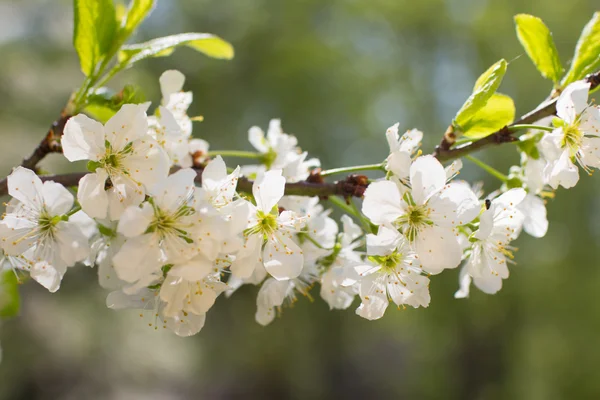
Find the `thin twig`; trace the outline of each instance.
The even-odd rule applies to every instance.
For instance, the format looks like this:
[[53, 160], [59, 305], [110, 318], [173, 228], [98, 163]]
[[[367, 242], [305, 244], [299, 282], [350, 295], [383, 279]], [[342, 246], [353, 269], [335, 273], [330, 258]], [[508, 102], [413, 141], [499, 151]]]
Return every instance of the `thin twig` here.
[[[515, 125], [532, 124], [541, 119], [556, 114], [556, 106], [557, 98], [553, 98], [543, 103], [534, 110], [526, 114], [512, 124], [504, 127], [497, 131], [483, 138], [464, 145], [451, 148], [454, 143], [449, 141], [446, 133], [440, 144], [436, 148], [433, 155], [441, 161], [449, 161], [466, 155], [481, 149], [496, 145], [517, 141], [519, 139], [513, 135], [509, 128]], [[584, 79], [590, 83], [590, 91], [600, 86], [600, 71], [589, 75]]]

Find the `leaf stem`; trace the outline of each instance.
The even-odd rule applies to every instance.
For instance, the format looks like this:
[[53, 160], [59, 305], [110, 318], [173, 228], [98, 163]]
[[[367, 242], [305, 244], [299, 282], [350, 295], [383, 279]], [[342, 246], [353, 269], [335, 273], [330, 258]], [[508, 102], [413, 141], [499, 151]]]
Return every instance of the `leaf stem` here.
[[532, 129], [540, 130], [544, 131], [551, 132], [555, 129], [551, 127], [537, 125], [529, 124], [516, 124], [518, 125], [513, 125], [509, 127], [510, 132], [515, 132], [519, 130]]
[[224, 150], [222, 151], [210, 151], [206, 154], [210, 157], [218, 156], [219, 155], [225, 157], [250, 158], [251, 159], [261, 159], [264, 155], [261, 153], [245, 151], [232, 151]]
[[383, 163], [378, 164], [360, 165], [357, 166], [345, 167], [321, 171], [320, 176], [327, 176], [352, 172], [361, 171], [375, 170], [386, 171]]
[[507, 182], [508, 181], [508, 177], [492, 167], [478, 159], [472, 156], [466, 154], [465, 158], [472, 162], [490, 174], [503, 182]]

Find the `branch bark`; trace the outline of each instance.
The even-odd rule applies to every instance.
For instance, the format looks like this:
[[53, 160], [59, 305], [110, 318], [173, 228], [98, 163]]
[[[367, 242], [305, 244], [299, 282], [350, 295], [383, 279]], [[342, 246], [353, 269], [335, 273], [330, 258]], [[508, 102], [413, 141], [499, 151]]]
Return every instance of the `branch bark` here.
[[[368, 185], [368, 180], [366, 176], [358, 175], [349, 175], [346, 179], [334, 182], [316, 182], [304, 181], [292, 183], [287, 183], [285, 187], [285, 194], [290, 195], [326, 198], [330, 196], [353, 197], [362, 197]], [[49, 175], [40, 176], [42, 181], [53, 181], [61, 184], [67, 187], [77, 186], [80, 179], [88, 173], [86, 172], [78, 172], [65, 174]], [[238, 180], [237, 191], [245, 193], [252, 193], [252, 189], [253, 181], [243, 177]], [[0, 181], [0, 196], [8, 195], [7, 177]], [[196, 183], [201, 184], [203, 168], [193, 167], [197, 174]]]
[[[452, 145], [445, 135], [441, 143], [436, 148], [433, 154], [441, 162], [452, 160], [491, 146], [512, 142], [519, 140], [510, 130], [511, 126], [525, 124], [531, 124], [543, 118], [556, 114], [556, 106], [557, 98], [553, 98], [543, 103], [534, 110], [524, 115], [520, 119], [483, 138], [464, 145], [451, 148]], [[589, 75], [585, 78], [590, 84], [590, 91], [600, 86], [600, 71]]]
[[66, 123], [71, 116], [64, 113], [63, 111], [60, 118], [52, 124], [43, 140], [38, 145], [30, 156], [24, 159], [20, 166], [33, 170], [38, 173], [38, 163], [50, 153], [61, 153], [62, 149], [60, 142], [63, 132]]

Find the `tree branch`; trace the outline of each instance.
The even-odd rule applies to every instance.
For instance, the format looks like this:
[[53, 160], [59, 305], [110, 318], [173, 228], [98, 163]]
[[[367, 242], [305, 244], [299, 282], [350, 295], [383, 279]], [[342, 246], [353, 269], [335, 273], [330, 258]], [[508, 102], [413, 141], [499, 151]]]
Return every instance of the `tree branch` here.
[[[310, 180], [292, 183], [286, 183], [285, 190], [286, 195], [308, 196], [310, 197], [317, 196], [322, 198], [326, 198], [330, 196], [353, 197], [362, 197], [368, 185], [368, 180], [366, 176], [358, 175], [350, 175], [345, 179], [331, 183], [311, 181]], [[87, 174], [87, 172], [74, 173], [51, 175], [40, 176], [42, 181], [53, 181], [61, 184], [67, 187], [77, 186], [81, 178]], [[245, 193], [252, 193], [252, 186], [254, 182], [242, 176], [238, 181], [237, 191]], [[0, 196], [8, 195], [7, 177], [0, 181]], [[192, 168], [197, 172], [196, 183], [201, 184], [201, 178], [203, 169], [199, 167]]]
[[[531, 124], [543, 118], [556, 114], [556, 106], [557, 98], [553, 98], [543, 103], [534, 110], [524, 115], [520, 119], [483, 138], [464, 145], [451, 148], [453, 143], [447, 138], [448, 133], [445, 134], [443, 140], [436, 148], [433, 154], [441, 162], [455, 159], [487, 147], [517, 141], [519, 140], [509, 128], [515, 125]], [[600, 86], [600, 71], [589, 75], [584, 79], [590, 83], [590, 91]]]
[[43, 140], [38, 145], [34, 150], [32, 154], [21, 163], [21, 166], [32, 170], [38, 173], [38, 163], [50, 153], [58, 153], [62, 152], [62, 148], [60, 144], [60, 140], [66, 123], [71, 116], [64, 113], [63, 111], [60, 118], [52, 124]]

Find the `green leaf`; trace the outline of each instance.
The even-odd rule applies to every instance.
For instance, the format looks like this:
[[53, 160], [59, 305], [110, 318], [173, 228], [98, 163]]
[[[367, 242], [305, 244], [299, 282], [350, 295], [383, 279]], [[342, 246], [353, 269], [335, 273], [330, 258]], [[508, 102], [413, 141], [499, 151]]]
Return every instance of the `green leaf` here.
[[131, 65], [136, 62], [149, 57], [161, 57], [170, 55], [177, 46], [187, 46], [196, 50], [210, 57], [221, 59], [231, 59], [234, 55], [234, 51], [232, 45], [219, 37], [211, 34], [199, 33], [185, 33], [154, 39], [144, 43], [123, 46], [118, 56], [121, 64]]
[[149, 14], [155, 6], [156, 2], [155, 0], [133, 0], [131, 1], [122, 26], [122, 31], [124, 36], [127, 37], [134, 31]]
[[489, 99], [493, 96], [500, 84], [507, 69], [507, 62], [502, 58], [479, 77], [474, 87], [473, 92], [456, 115], [453, 125], [456, 125], [457, 131], [462, 131], [464, 126], [469, 124], [470, 119], [474, 117], [476, 113], [486, 105]]
[[509, 96], [496, 93], [487, 101], [487, 104], [472, 116], [467, 123], [461, 126], [462, 130], [464, 136], [474, 139], [478, 139], [487, 136], [492, 133], [513, 122], [515, 115], [515, 108], [513, 100]]
[[103, 58], [110, 49], [117, 30], [117, 23], [114, 4], [112, 0], [74, 0], [74, 28], [73, 43], [79, 57], [82, 72], [87, 76], [92, 75], [97, 65]]
[[5, 318], [15, 316], [18, 314], [20, 306], [20, 300], [18, 288], [18, 282], [14, 271], [10, 270], [7, 270], [0, 272], [0, 317]]
[[571, 66], [567, 74], [561, 83], [565, 86], [575, 81], [582, 79], [588, 74], [600, 69], [600, 12], [595, 12], [592, 18], [584, 28], [576, 46], [575, 52]]
[[550, 79], [555, 83], [559, 81], [564, 71], [554, 42], [550, 31], [540, 18], [526, 14], [519, 14], [514, 17], [516, 27], [517, 37], [528, 55], [542, 75], [544, 77]]
[[121, 91], [116, 93], [107, 88], [100, 88], [88, 96], [87, 105], [84, 111], [95, 119], [103, 123], [107, 121], [125, 104], [139, 104], [145, 102], [145, 97], [140, 89], [133, 85], [126, 85]]

